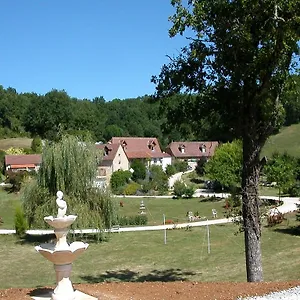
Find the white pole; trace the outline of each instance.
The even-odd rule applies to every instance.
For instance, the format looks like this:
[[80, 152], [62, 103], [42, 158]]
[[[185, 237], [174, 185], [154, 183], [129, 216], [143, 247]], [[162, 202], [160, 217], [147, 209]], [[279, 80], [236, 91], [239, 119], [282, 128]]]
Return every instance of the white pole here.
[[[167, 244], [167, 236], [166, 227], [164, 230], [164, 244]], [[165, 226], [165, 219], [166, 221], [165, 215], [164, 213], [163, 216], [163, 223]]]
[[[206, 228], [207, 226], [207, 233], [208, 247], [208, 254], [210, 254], [210, 234], [209, 227], [208, 223], [207, 224]], [[209, 221], [208, 220], [207, 218], [207, 222]]]

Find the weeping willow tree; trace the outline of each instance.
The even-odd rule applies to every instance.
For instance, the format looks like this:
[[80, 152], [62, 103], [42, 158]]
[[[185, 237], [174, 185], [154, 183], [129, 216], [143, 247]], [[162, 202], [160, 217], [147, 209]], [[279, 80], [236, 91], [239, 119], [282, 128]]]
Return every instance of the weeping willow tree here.
[[44, 216], [53, 215], [57, 215], [56, 194], [58, 190], [63, 191], [68, 207], [67, 214], [74, 214], [78, 216], [77, 220], [74, 224], [74, 228], [110, 228], [115, 217], [114, 205], [110, 194], [108, 191], [97, 188], [93, 186], [96, 175], [97, 168], [101, 155], [92, 143], [86, 142], [82, 142], [77, 138], [73, 136], [65, 136], [57, 143], [50, 143], [45, 146], [42, 155], [42, 163], [36, 181], [31, 182], [26, 188], [22, 197], [25, 215], [31, 228], [40, 228], [45, 227]]

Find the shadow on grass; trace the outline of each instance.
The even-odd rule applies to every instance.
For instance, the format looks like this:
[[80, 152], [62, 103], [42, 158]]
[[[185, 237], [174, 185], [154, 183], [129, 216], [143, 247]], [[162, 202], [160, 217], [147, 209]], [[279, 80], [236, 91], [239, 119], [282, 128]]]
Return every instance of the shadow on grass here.
[[[19, 245], [27, 244], [31, 244], [36, 245], [34, 244], [49, 243], [55, 243], [56, 241], [56, 237], [54, 233], [50, 233], [52, 234], [37, 235], [33, 235], [27, 234], [16, 241], [16, 244], [21, 244]], [[110, 236], [108, 234], [99, 238], [97, 235], [91, 234], [76, 234], [74, 237], [70, 232], [67, 239], [68, 243], [72, 243], [74, 241], [78, 241], [78, 240], [89, 243], [96, 243], [105, 242], [109, 241]]]
[[201, 203], [208, 202], [219, 202], [225, 199], [222, 199], [224, 198], [214, 196], [208, 197], [200, 196], [199, 198], [199, 202], [203, 202]]
[[33, 290], [26, 294], [31, 297], [35, 297], [40, 296], [38, 297], [45, 296], [51, 297], [52, 292], [53, 294], [53, 289], [47, 288], [37, 288]]
[[33, 244], [46, 243], [54, 241], [56, 238], [54, 232], [53, 234], [37, 235], [31, 235], [27, 234], [16, 241], [16, 244], [24, 245], [25, 244]]
[[159, 281], [163, 282], [184, 281], [188, 280], [188, 277], [197, 274], [189, 271], [183, 271], [180, 269], [155, 270], [152, 270], [149, 274], [143, 275], [133, 271], [126, 269], [127, 270], [111, 271], [107, 271], [106, 273], [95, 276], [83, 276], [80, 278], [89, 283], [96, 283], [113, 281], [136, 282], [143, 282], [147, 281], [152, 282]]
[[293, 227], [281, 228], [275, 228], [274, 231], [277, 232], [281, 233], [288, 234], [295, 236], [300, 236], [300, 227], [298, 226], [291, 226]]
[[205, 180], [198, 178], [192, 178], [189, 180], [193, 183], [197, 184], [201, 184], [205, 183]]

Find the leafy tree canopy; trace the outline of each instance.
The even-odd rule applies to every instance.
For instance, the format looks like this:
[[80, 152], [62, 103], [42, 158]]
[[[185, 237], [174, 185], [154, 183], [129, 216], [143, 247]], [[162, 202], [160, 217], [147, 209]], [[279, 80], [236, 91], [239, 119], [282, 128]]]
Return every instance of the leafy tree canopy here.
[[45, 146], [42, 156], [42, 163], [36, 180], [26, 187], [22, 198], [24, 207], [24, 212], [31, 227], [45, 227], [44, 217], [51, 214], [56, 216], [57, 210], [55, 199], [58, 190], [63, 191], [68, 207], [68, 213], [78, 215], [78, 219], [74, 224], [75, 227], [84, 228], [110, 228], [115, 216], [113, 203], [109, 193], [94, 187], [94, 181], [96, 176], [97, 164], [100, 158], [99, 154], [92, 143], [85, 142], [81, 142], [78, 138], [70, 136], [63, 136], [61, 141], [54, 143], [50, 143]]
[[279, 191], [279, 198], [281, 193], [284, 189], [288, 189], [290, 187], [295, 184], [297, 171], [297, 163], [296, 159], [285, 153], [285, 154], [274, 153], [271, 159], [264, 168], [264, 172], [269, 182], [276, 182], [276, 186], [278, 187]]
[[222, 145], [217, 148], [213, 157], [206, 163], [205, 168], [205, 175], [211, 179], [217, 181], [226, 188], [229, 188], [241, 185], [242, 161], [242, 145], [241, 141], [236, 140], [231, 143], [226, 143]]
[[211, 118], [216, 117], [218, 126], [233, 137], [240, 137], [243, 143], [243, 160], [242, 183], [243, 215], [246, 255], [247, 281], [263, 281], [260, 243], [261, 235], [259, 212], [258, 190], [259, 176], [261, 166], [259, 155], [268, 136], [283, 122], [284, 112], [281, 100], [282, 92], [294, 62], [299, 55], [298, 42], [300, 38], [300, 8], [298, 0], [268, 0], [264, 1], [252, 0], [170, 0], [176, 12], [170, 18], [172, 26], [169, 32], [170, 36], [189, 34], [187, 46], [183, 48], [177, 57], [171, 57], [169, 63], [162, 66], [159, 76], [155, 76], [151, 79], [156, 85], [157, 91], [156, 96], [167, 99], [182, 92], [190, 95], [180, 102], [180, 109], [175, 105], [181, 114], [169, 114], [170, 121], [177, 125], [189, 119], [194, 128], [200, 128], [201, 120], [205, 120], [205, 114]]

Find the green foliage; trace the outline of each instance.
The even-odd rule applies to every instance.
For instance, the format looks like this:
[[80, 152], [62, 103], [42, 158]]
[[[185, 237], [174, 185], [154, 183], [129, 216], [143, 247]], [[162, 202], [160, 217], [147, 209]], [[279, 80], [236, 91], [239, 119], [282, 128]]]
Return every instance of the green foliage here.
[[297, 168], [297, 163], [295, 159], [286, 153], [284, 154], [274, 153], [271, 160], [269, 160], [267, 164], [264, 168], [264, 172], [269, 182], [276, 182], [276, 186], [278, 187], [279, 191], [279, 198], [283, 190], [288, 191], [291, 187], [295, 185], [296, 180]]
[[167, 192], [168, 190], [168, 177], [164, 171], [163, 170], [161, 166], [156, 165], [152, 165], [150, 168], [150, 176], [149, 181], [151, 189], [152, 190], [159, 193], [159, 194], [163, 194]]
[[179, 180], [177, 180], [174, 184], [173, 188], [173, 192], [176, 197], [181, 198], [185, 193], [186, 187], [185, 183]]
[[175, 168], [177, 172], [183, 172], [187, 171], [188, 165], [187, 161], [176, 159], [173, 165], [174, 165]]
[[206, 163], [205, 168], [205, 172], [206, 176], [212, 180], [217, 180], [223, 187], [229, 188], [241, 184], [242, 158], [242, 146], [240, 141], [235, 141], [231, 143], [226, 143], [217, 148], [213, 157]]
[[0, 172], [3, 176], [5, 169], [5, 158], [6, 152], [4, 150], [0, 150]]
[[120, 170], [113, 172], [113, 173], [110, 179], [110, 185], [113, 192], [114, 193], [120, 193], [120, 188], [123, 188], [129, 181], [132, 175], [130, 171], [127, 171]]
[[31, 145], [31, 149], [33, 152], [34, 153], [42, 153], [43, 147], [42, 143], [42, 139], [40, 137], [36, 137], [34, 138], [33, 139]]
[[140, 189], [140, 185], [138, 183], [132, 182], [128, 184], [127, 184], [124, 189], [123, 192], [124, 195], [136, 195], [137, 191]]
[[286, 153], [292, 156], [300, 158], [300, 150], [299, 146], [300, 132], [300, 124], [295, 124], [290, 126], [281, 128], [279, 132], [271, 136], [270, 136], [262, 150], [261, 157], [265, 156], [268, 158], [272, 158], [272, 154], [275, 152], [282, 154]]
[[68, 205], [68, 213], [78, 215], [77, 221], [73, 224], [73, 228], [110, 228], [115, 216], [115, 209], [109, 192], [104, 190], [93, 187], [96, 174], [96, 169], [99, 156], [93, 144], [87, 142], [83, 143], [76, 137], [68, 136], [63, 136], [61, 142], [48, 144], [44, 147], [42, 164], [37, 177], [37, 181], [33, 181], [26, 187], [22, 196], [24, 207], [24, 211], [30, 227], [42, 228], [46, 226], [43, 218], [48, 215], [56, 215], [57, 209], [55, 200], [57, 191], [60, 190], [64, 192], [64, 197]]
[[201, 157], [197, 162], [197, 166], [196, 166], [195, 170], [198, 176], [203, 176], [205, 172], [205, 166], [207, 162], [207, 159], [205, 157]]
[[134, 159], [131, 164], [130, 166], [134, 171], [132, 175], [132, 178], [134, 181], [141, 180], [145, 179], [146, 175], [146, 167], [142, 160], [138, 159]]
[[181, 198], [183, 197], [188, 198], [192, 198], [194, 193], [194, 189], [193, 186], [189, 185], [187, 185], [182, 181], [179, 180], [175, 182], [173, 188], [173, 193], [176, 197]]
[[193, 186], [191, 185], [187, 185], [185, 190], [184, 193], [185, 198], [192, 198], [195, 192], [195, 190]]
[[166, 171], [166, 173], [169, 177], [175, 174], [177, 171], [174, 165], [173, 164], [168, 164], [170, 165], [167, 165], [165, 173]]
[[23, 210], [21, 205], [17, 205], [15, 208], [15, 212], [14, 221], [16, 233], [19, 237], [23, 237], [26, 233], [26, 231], [28, 228], [28, 224]]
[[300, 121], [300, 76], [295, 74], [294, 74], [289, 77], [283, 93], [282, 99], [284, 110], [285, 108], [285, 125], [287, 126], [293, 124], [299, 123]]
[[25, 154], [24, 149], [25, 148], [21, 148], [11, 147], [5, 151], [7, 153], [5, 154], [12, 155], [20, 155]]
[[93, 185], [96, 174], [97, 167], [100, 157], [100, 153], [95, 148], [93, 144], [88, 142], [82, 143], [77, 137], [71, 136], [64, 136], [60, 142], [56, 143], [47, 143], [43, 152], [43, 157], [40, 169], [39, 170], [38, 182], [39, 186], [47, 188], [52, 195], [56, 195], [57, 190], [61, 190], [68, 195], [75, 195], [75, 196], [84, 194], [87, 188]]
[[134, 215], [132, 216], [124, 216], [118, 217], [118, 224], [121, 226], [129, 226], [133, 225], [137, 226], [139, 225], [143, 226], [147, 225], [148, 219], [146, 215]]

